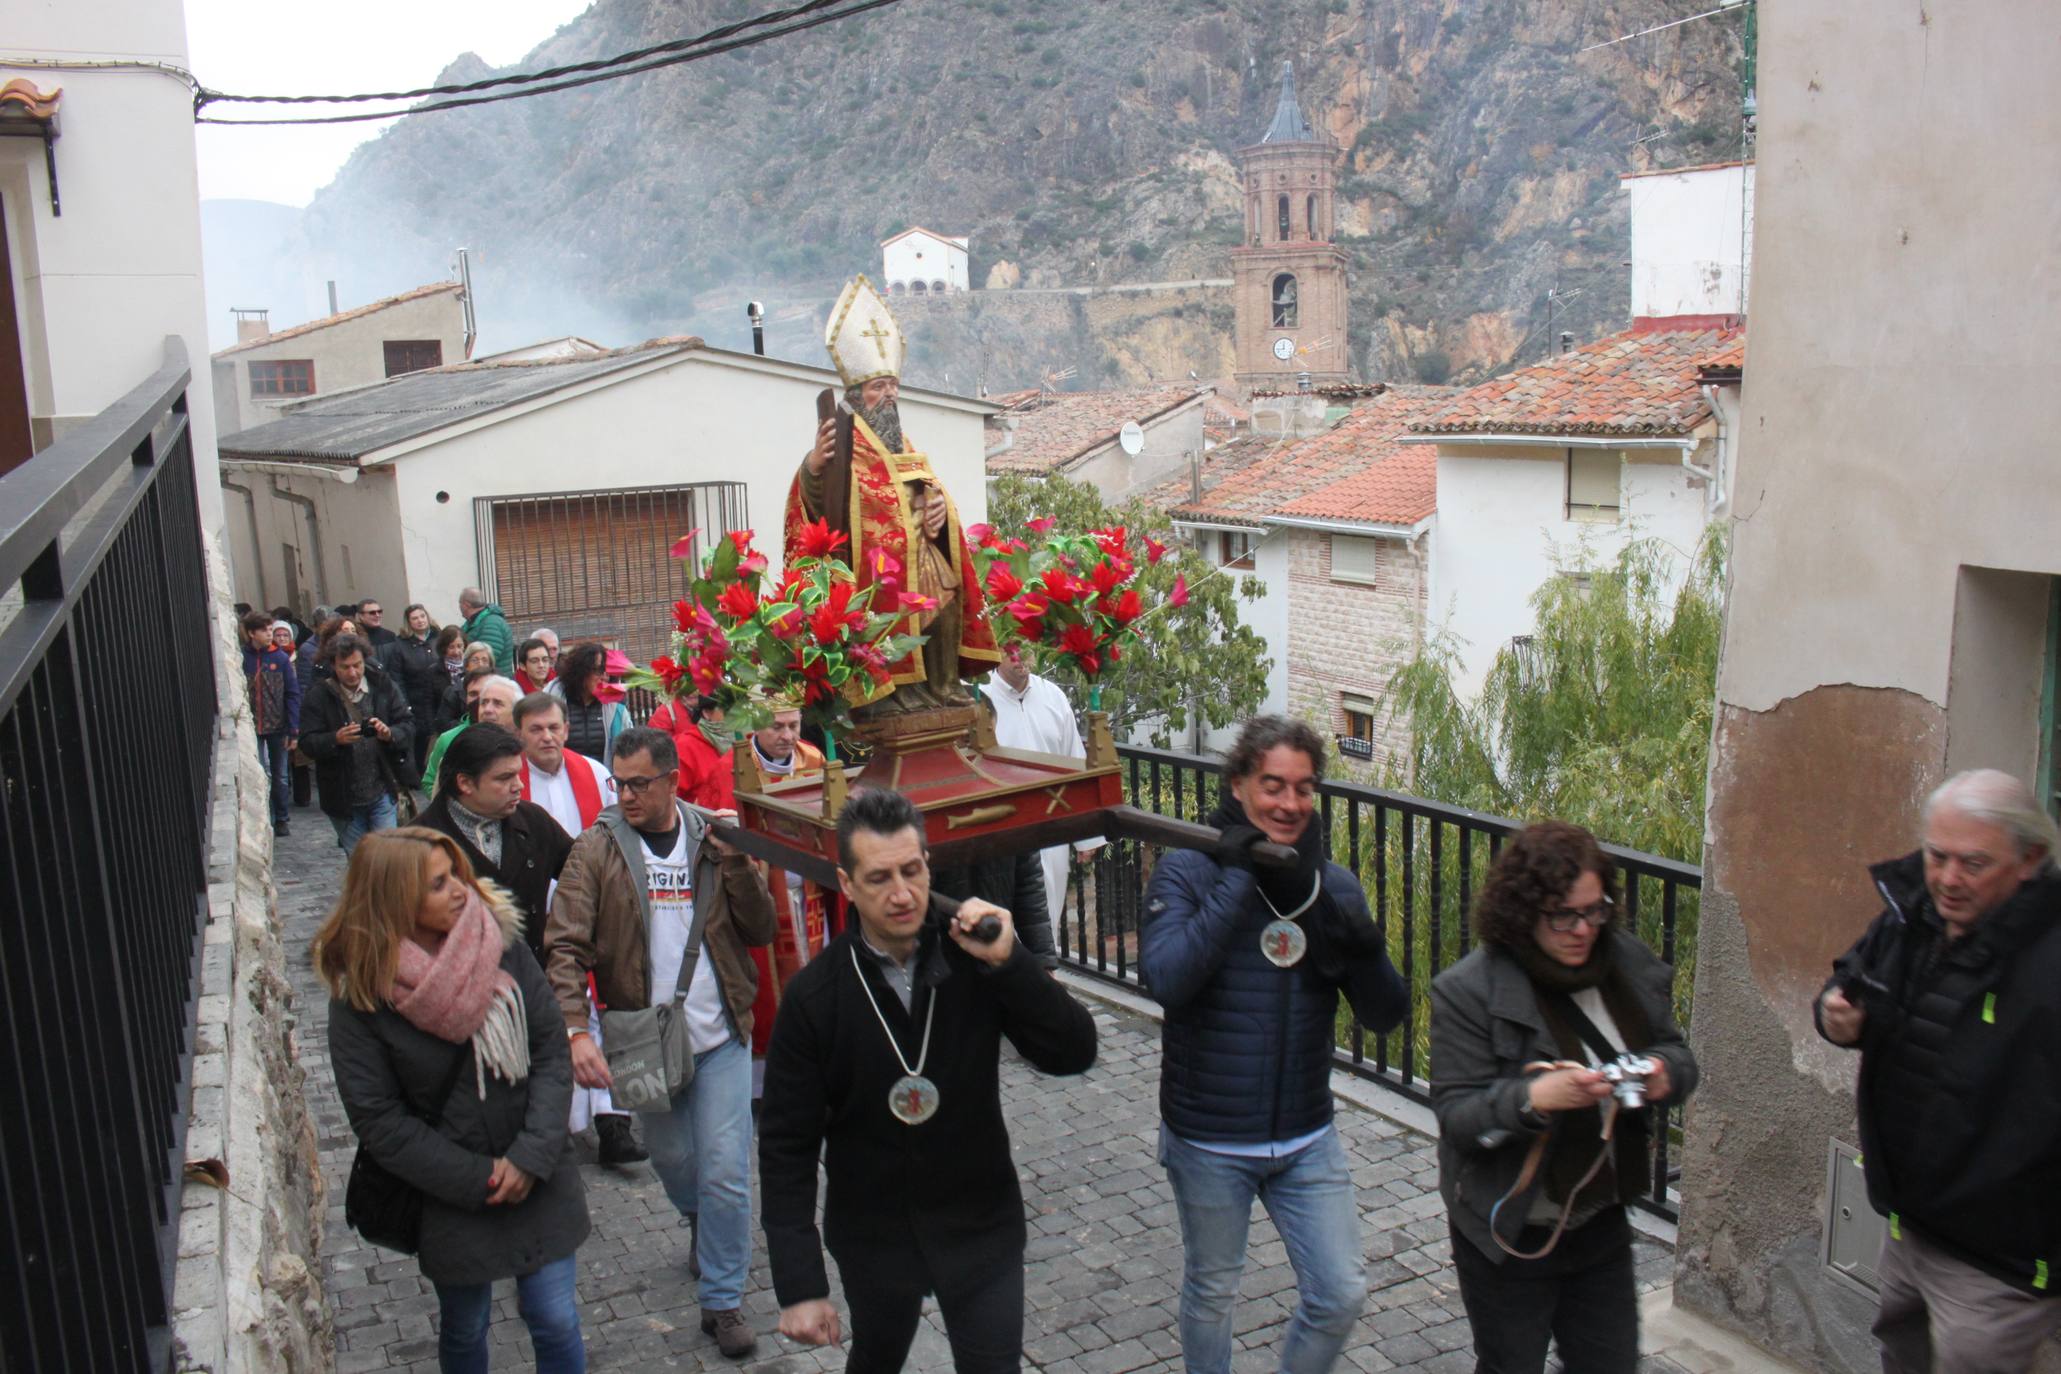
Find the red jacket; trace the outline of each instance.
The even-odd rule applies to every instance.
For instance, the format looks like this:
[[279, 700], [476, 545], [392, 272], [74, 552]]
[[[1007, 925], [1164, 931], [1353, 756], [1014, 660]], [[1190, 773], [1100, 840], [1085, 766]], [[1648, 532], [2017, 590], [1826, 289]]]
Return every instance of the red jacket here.
[[651, 716], [650, 725], [666, 731], [674, 740], [679, 756], [679, 797], [688, 803], [710, 809], [736, 809], [732, 751], [716, 752], [698, 727], [676, 703], [668, 702]]

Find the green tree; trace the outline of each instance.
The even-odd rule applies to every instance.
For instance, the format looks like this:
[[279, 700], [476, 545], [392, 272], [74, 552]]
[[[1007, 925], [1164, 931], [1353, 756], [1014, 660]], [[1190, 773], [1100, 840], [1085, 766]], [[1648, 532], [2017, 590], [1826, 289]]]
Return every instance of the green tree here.
[[1634, 539], [1606, 564], [1582, 556], [1534, 593], [1535, 631], [1497, 652], [1478, 701], [1465, 701], [1452, 685], [1458, 652], [1448, 634], [1432, 633], [1421, 652], [1389, 684], [1393, 703], [1411, 719], [1415, 737], [1407, 784], [1422, 796], [1524, 819], [1552, 816], [1580, 823], [1609, 841], [1693, 863], [1700, 857], [1707, 762], [1722, 624], [1723, 534], [1715, 525], [1687, 556], [1656, 538]]
[[[1140, 565], [1138, 586], [1150, 610], [1137, 624], [1138, 645], [1101, 677], [1103, 706], [1119, 741], [1141, 731], [1156, 745], [1166, 746], [1198, 720], [1205, 731], [1224, 727], [1251, 715], [1265, 699], [1270, 662], [1264, 640], [1240, 619], [1239, 603], [1256, 601], [1265, 591], [1258, 579], [1223, 572], [1184, 544], [1176, 543], [1165, 514], [1137, 501], [1110, 508], [1091, 484], [1010, 474], [989, 483], [989, 522], [1004, 533], [1022, 537], [1028, 519], [1054, 518], [1057, 532], [1075, 534], [1122, 525], [1135, 534], [1147, 531], [1170, 546], [1160, 563]], [[1076, 702], [1085, 702], [1087, 683], [1068, 660], [1040, 664], [1039, 671], [1066, 686]], [[1190, 600], [1175, 608], [1168, 601], [1177, 578], [1185, 578]]]

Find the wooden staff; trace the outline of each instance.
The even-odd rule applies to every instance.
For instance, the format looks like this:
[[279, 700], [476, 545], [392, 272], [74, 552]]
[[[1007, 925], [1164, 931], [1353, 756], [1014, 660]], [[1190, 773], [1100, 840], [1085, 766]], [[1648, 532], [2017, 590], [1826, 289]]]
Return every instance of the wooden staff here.
[[851, 536], [853, 513], [850, 508], [850, 488], [854, 427], [854, 413], [841, 395], [832, 388], [824, 388], [817, 397], [818, 424], [836, 417], [836, 428], [833, 452], [821, 475], [823, 499], [823, 516], [832, 531]]

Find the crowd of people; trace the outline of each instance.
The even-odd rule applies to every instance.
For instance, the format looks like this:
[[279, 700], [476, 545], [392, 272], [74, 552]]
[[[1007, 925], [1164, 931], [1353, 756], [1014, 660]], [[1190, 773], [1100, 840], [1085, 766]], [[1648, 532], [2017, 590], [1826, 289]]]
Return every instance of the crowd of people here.
[[[784, 1338], [845, 1347], [852, 1371], [901, 1369], [926, 1295], [935, 1297], [959, 1371], [1016, 1371], [1023, 1354], [1025, 1220], [998, 1088], [1001, 1039], [1044, 1075], [1083, 1074], [1097, 1053], [1094, 1021], [1051, 973], [1068, 856], [1028, 853], [932, 871], [921, 812], [902, 794], [860, 786], [840, 816], [835, 890], [769, 868], [723, 843], [738, 749], [770, 780], [824, 768], [792, 709], [737, 737], [710, 700], [671, 704], [638, 726], [622, 700], [620, 655], [537, 631], [516, 642], [498, 608], [469, 588], [460, 625], [438, 629], [419, 605], [393, 633], [372, 601], [300, 624], [281, 612], [245, 616], [244, 669], [282, 835], [301, 761], [350, 861], [341, 896], [315, 943], [340, 1093], [361, 1148], [351, 1187], [352, 1225], [385, 1235], [361, 1171], [399, 1178], [419, 1200], [408, 1244], [438, 1294], [443, 1369], [485, 1370], [490, 1283], [512, 1277], [540, 1372], [584, 1369], [575, 1259], [590, 1226], [571, 1136], [592, 1126], [604, 1165], [650, 1163], [685, 1229], [702, 1330], [737, 1359], [759, 1344], [743, 1305], [755, 1245], [750, 1172], [757, 1152], [765, 1245]], [[2018, 779], [1978, 771], [1950, 778], [1926, 802], [1918, 851], [1873, 870], [1886, 907], [1838, 964], [1813, 1009], [1826, 1040], [1860, 1052], [1860, 1123], [1869, 1196], [1889, 1220], [1877, 1334], [1888, 1373], [2025, 1370], [2061, 1320], [2049, 1267], [2061, 1246], [2061, 1130], [2052, 1039], [2061, 963], [2054, 824]], [[1295, 1273], [1294, 1307], [1276, 1356], [1285, 1374], [1323, 1374], [1346, 1352], [1367, 1299], [1366, 1244], [1330, 1084], [1341, 1002], [1371, 1032], [1397, 1027], [1413, 1007], [1357, 873], [1332, 861], [1317, 792], [1329, 750], [1307, 723], [1267, 716], [1248, 722], [1225, 759], [1214, 846], [1162, 854], [1144, 891], [1137, 969], [1164, 1013], [1157, 1158], [1172, 1186], [1183, 1249], [1177, 1332], [1188, 1371], [1229, 1371], [1254, 1201], [1266, 1207]], [[1451, 1248], [1479, 1371], [1540, 1374], [1552, 1349], [1567, 1371], [1630, 1374], [1640, 1359], [1629, 1205], [1652, 1188], [1649, 1142], [1698, 1084], [1699, 1066], [1675, 1020], [1674, 973], [1625, 925], [1616, 864], [1586, 829], [1544, 820], [1507, 836], [1469, 913], [1478, 946], [1430, 988], [1431, 1087]], [[1011, 654], [982, 689], [1004, 745], [1082, 755], [1066, 696]], [[825, 1253], [838, 1264], [844, 1307], [833, 1304]]]

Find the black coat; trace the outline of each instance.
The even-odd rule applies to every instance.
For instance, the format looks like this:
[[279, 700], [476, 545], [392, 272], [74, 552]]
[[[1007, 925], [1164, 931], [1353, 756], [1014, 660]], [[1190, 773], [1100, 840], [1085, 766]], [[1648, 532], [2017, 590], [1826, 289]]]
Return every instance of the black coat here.
[[367, 711], [390, 727], [391, 738], [383, 742], [367, 731], [353, 744], [339, 745], [335, 735], [351, 720], [341, 689], [332, 675], [319, 676], [303, 697], [299, 748], [314, 761], [315, 777], [321, 809], [333, 818], [350, 815], [351, 749], [384, 749], [394, 785], [413, 788], [419, 781], [409, 749], [415, 727], [413, 713], [390, 677], [373, 663], [365, 668], [368, 686]]
[[441, 692], [448, 687], [449, 680], [432, 640], [398, 636], [378, 650], [380, 663], [398, 686], [415, 716], [418, 727], [426, 730], [434, 721]]
[[[1030, 1064], [1052, 1075], [1085, 1073], [1096, 1056], [1094, 1021], [1020, 942], [1006, 964], [991, 972], [929, 925], [922, 935], [912, 1017], [863, 949], [854, 970], [855, 929], [838, 938], [800, 971], [783, 996], [769, 1047], [759, 1129], [763, 1220], [777, 1301], [784, 1306], [829, 1294], [822, 1244], [846, 1267], [857, 1264], [983, 1272], [1003, 1263], [1020, 1263], [1025, 1240], [1023, 1204], [999, 1097], [997, 1052], [1004, 1034]], [[912, 1065], [917, 1059], [929, 1003], [937, 1002], [930, 1049], [923, 1071], [940, 1093], [937, 1113], [922, 1125], [906, 1125], [889, 1113], [888, 1093], [904, 1072], [858, 980], [863, 977]], [[819, 1154], [827, 1177], [821, 1243], [815, 1222]]]
[[1835, 961], [1832, 981], [1864, 1010], [1858, 1095], [1863, 1166], [1872, 1205], [1972, 1264], [2029, 1291], [2043, 1275], [2051, 1293], [2061, 1261], [2061, 878], [2050, 872], [2036, 876], [1960, 938], [1949, 943], [1924, 885], [1921, 852], [1871, 869], [1886, 906], [1852, 948]]
[[563, 870], [572, 842], [549, 812], [529, 801], [518, 802], [515, 813], [503, 822], [502, 856], [498, 864], [489, 861], [472, 843], [450, 812], [452, 783], [447, 783], [420, 813], [416, 823], [454, 838], [479, 877], [493, 881], [510, 894], [522, 914], [521, 935], [541, 964], [543, 960], [543, 936], [552, 884]]
[[[1325, 1127], [1333, 1117], [1331, 1085], [1339, 992], [1345, 992], [1367, 1028], [1382, 1033], [1399, 1024], [1409, 1005], [1403, 982], [1384, 952], [1347, 961], [1339, 978], [1322, 972], [1314, 933], [1310, 955], [1288, 969], [1274, 966], [1261, 951], [1261, 931], [1274, 918], [1250, 869], [1221, 866], [1204, 851], [1176, 850], [1159, 860], [1147, 887], [1137, 966], [1148, 991], [1165, 1009], [1160, 1100], [1162, 1121], [1176, 1134], [1193, 1141], [1252, 1144], [1291, 1140]], [[1343, 919], [1371, 929], [1374, 924], [1360, 880], [1340, 864], [1323, 864], [1324, 891]]]
[[[531, 1064], [526, 1082], [512, 1085], [489, 1073], [482, 1099], [470, 1044], [456, 1045], [418, 1029], [387, 1005], [367, 1014], [336, 998], [329, 1009], [329, 1047], [340, 1098], [362, 1149], [426, 1195], [418, 1256], [423, 1276], [440, 1283], [473, 1284], [530, 1273], [577, 1250], [591, 1226], [567, 1128], [573, 1082], [564, 1023], [543, 972], [525, 945], [512, 939], [500, 962], [522, 991], [528, 1021]], [[527, 1199], [514, 1205], [485, 1205], [494, 1159], [504, 1156], [537, 1180]], [[450, 1098], [442, 1105], [429, 1101], [463, 1056]], [[442, 1111], [436, 1128], [425, 1119]]]
[[994, 858], [953, 869], [934, 870], [932, 877], [932, 891], [963, 900], [976, 896], [1008, 911], [1018, 936], [1046, 969], [1056, 967], [1058, 961], [1039, 851]]

